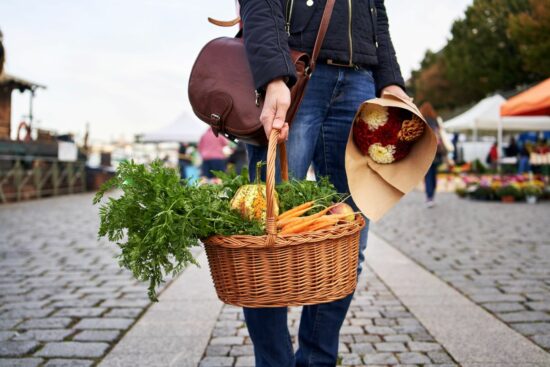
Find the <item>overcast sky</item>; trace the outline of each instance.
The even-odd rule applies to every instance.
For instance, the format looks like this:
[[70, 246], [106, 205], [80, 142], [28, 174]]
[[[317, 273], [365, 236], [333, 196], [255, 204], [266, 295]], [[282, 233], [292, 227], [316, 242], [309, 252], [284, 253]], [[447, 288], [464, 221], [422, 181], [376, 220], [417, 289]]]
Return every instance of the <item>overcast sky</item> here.
[[[228, 20], [235, 15], [234, 0], [0, 0], [0, 28], [4, 34], [4, 43], [7, 50], [6, 72], [46, 85], [47, 89], [38, 91], [35, 101], [35, 116], [40, 127], [52, 129], [60, 133], [71, 132], [82, 135], [86, 122], [90, 122], [92, 140], [107, 140], [122, 137], [131, 138], [134, 134], [154, 129], [170, 122], [186, 110], [191, 115], [187, 97], [187, 80], [194, 58], [204, 43], [217, 36], [235, 34], [234, 30], [215, 27], [206, 21], [207, 16]], [[393, 39], [404, 76], [408, 78], [411, 70], [417, 67], [427, 49], [438, 50], [445, 44], [453, 21], [461, 16], [472, 0], [386, 0]], [[29, 94], [13, 93], [12, 129], [27, 114]]]

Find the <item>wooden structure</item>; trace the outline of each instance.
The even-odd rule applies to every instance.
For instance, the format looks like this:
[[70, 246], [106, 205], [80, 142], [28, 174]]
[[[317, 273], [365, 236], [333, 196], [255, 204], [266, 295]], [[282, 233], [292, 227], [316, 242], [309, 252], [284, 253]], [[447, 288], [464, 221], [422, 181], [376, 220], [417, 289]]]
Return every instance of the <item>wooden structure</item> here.
[[29, 110], [29, 124], [32, 124], [32, 100], [37, 89], [45, 87], [36, 83], [25, 80], [6, 73], [0, 74], [0, 139], [9, 140], [11, 135], [11, 96], [13, 91], [17, 90], [22, 93], [26, 91], [30, 91], [31, 95]]

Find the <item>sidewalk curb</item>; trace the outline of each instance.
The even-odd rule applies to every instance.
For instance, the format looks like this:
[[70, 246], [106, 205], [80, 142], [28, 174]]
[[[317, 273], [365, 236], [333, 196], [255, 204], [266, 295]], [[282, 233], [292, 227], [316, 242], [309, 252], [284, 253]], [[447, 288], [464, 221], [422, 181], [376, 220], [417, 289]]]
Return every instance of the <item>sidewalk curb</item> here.
[[161, 295], [158, 303], [152, 305], [142, 317], [103, 360], [98, 367], [121, 367], [125, 366], [142, 367], [197, 367], [210, 339], [211, 333], [223, 305], [218, 299], [211, 281], [205, 252], [203, 250], [197, 259], [201, 268], [192, 265], [173, 281]]
[[375, 234], [370, 232], [366, 258], [369, 265], [403, 303], [447, 350], [458, 363], [463, 366], [550, 366], [550, 355], [520, 334], [510, 328], [486, 311], [469, 300], [453, 288], [420, 266]]

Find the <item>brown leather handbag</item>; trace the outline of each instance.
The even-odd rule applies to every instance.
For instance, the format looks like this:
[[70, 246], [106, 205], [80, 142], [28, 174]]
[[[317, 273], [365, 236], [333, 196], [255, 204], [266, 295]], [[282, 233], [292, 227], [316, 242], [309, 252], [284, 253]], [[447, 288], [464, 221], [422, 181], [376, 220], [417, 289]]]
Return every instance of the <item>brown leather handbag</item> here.
[[[189, 100], [196, 116], [210, 125], [216, 135], [221, 134], [231, 139], [237, 139], [250, 144], [259, 145], [267, 145], [267, 139], [260, 118], [263, 105], [263, 97], [254, 88], [254, 83], [247, 57], [243, 39], [239, 37], [222, 37], [213, 40], [206, 44], [198, 55], [191, 72], [188, 88]], [[291, 57], [296, 67], [297, 81], [291, 89], [291, 103], [286, 118], [287, 123], [292, 121], [302, 99], [306, 85], [315, 68], [316, 60], [323, 42], [334, 6], [335, 0], [327, 0], [311, 58], [307, 53], [291, 50]]]

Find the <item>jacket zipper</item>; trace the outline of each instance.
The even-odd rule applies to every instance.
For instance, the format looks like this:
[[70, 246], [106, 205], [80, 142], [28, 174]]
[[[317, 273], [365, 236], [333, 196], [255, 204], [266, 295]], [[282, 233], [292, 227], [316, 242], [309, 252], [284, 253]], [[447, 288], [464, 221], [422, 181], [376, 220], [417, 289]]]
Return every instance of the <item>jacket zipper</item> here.
[[352, 28], [352, 0], [348, 0], [349, 11], [348, 22], [348, 26], [349, 46], [349, 65], [351, 66], [353, 63], [353, 49]]
[[286, 21], [285, 29], [287, 34], [290, 36], [290, 28], [292, 16], [294, 0], [288, 0], [287, 3], [285, 15]]
[[376, 17], [376, 8], [371, 4], [370, 10], [371, 14], [371, 19], [373, 34], [373, 38], [376, 49], [379, 45], [378, 44], [376, 32], [376, 23], [375, 25]]

